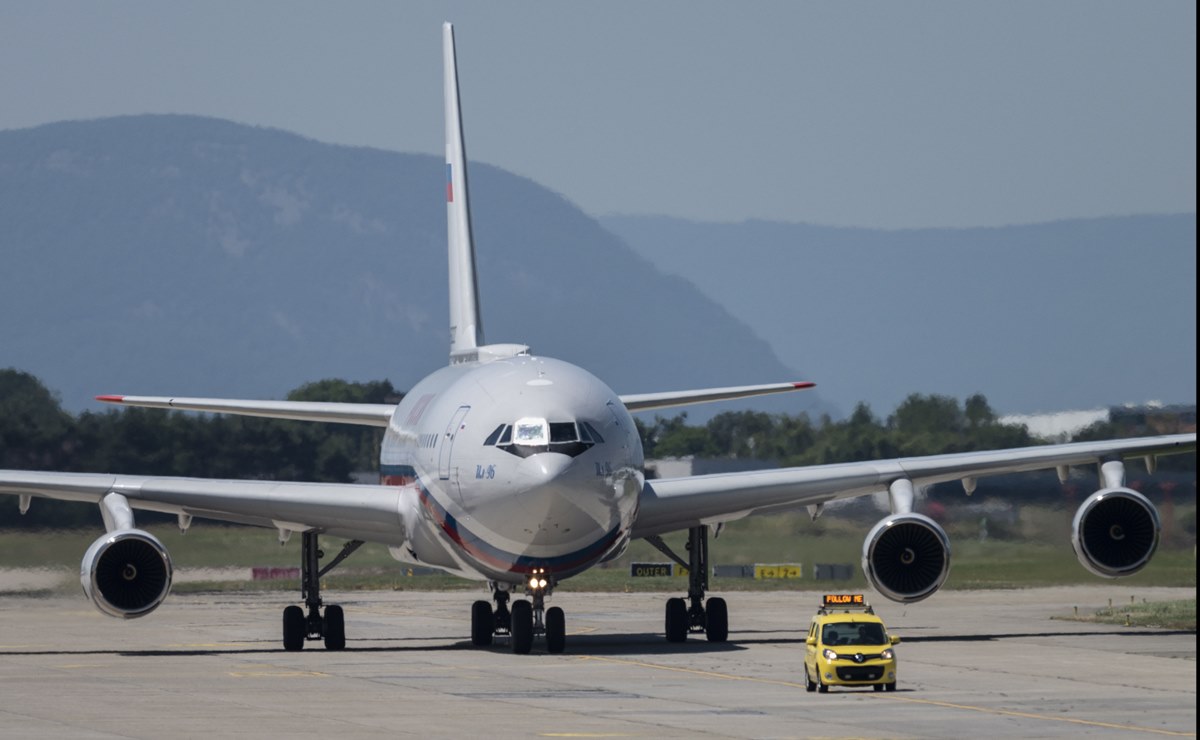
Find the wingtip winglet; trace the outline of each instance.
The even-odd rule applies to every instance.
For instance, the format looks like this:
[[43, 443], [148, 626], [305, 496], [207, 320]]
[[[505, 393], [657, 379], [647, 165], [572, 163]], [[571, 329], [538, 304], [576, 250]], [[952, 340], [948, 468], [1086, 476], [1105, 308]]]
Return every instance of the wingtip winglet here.
[[793, 382], [792, 384], [795, 389], [805, 389], [812, 388], [816, 386], [815, 382], [805, 381], [801, 381], [799, 382]]

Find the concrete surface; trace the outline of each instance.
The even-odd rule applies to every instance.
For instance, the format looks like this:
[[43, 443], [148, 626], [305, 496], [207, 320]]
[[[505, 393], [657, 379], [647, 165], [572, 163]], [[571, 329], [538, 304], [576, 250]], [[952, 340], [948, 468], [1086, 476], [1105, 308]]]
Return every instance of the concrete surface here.
[[549, 656], [537, 642], [532, 655], [514, 656], [503, 642], [485, 651], [469, 647], [469, 607], [483, 592], [327, 592], [326, 600], [346, 608], [348, 649], [334, 654], [313, 643], [299, 654], [281, 650], [281, 611], [290, 598], [280, 593], [174, 595], [149, 617], [126, 622], [102, 616], [82, 597], [0, 594], [0, 738], [314, 737], [437, 736], [470, 737], [936, 737], [1103, 737], [1196, 736], [1196, 633], [1054, 620], [1053, 616], [1145, 599], [1195, 597], [1192, 589], [1133, 589], [1107, 583], [1096, 586], [1008, 591], [944, 592], [918, 605], [904, 606], [877, 600], [878, 612], [903, 641], [899, 648], [899, 691], [834, 690], [812, 695], [803, 689], [803, 638], [818, 597], [816, 592], [729, 593], [730, 642], [717, 646], [694, 637], [685, 645], [669, 645], [661, 635], [665, 594], [587, 594], [560, 590], [550, 602], [567, 610], [567, 653]]

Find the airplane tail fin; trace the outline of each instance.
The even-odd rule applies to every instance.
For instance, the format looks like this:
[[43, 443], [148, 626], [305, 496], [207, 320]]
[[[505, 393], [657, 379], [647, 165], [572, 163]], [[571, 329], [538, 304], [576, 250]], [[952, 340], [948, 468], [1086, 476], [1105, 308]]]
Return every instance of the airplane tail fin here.
[[472, 360], [477, 356], [476, 349], [483, 344], [469, 203], [466, 162], [460, 107], [453, 25], [447, 22], [443, 26], [445, 131], [446, 149], [450, 324], [451, 334], [450, 362]]

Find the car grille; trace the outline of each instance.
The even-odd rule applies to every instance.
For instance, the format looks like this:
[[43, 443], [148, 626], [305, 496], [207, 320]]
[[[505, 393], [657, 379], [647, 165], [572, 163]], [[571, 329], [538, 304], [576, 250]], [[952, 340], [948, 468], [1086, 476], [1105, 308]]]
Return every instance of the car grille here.
[[861, 663], [878, 660], [882, 659], [882, 654], [865, 654], [861, 653], [851, 654], [843, 652], [839, 654], [839, 658], [843, 660], [850, 660], [856, 663]]
[[863, 681], [878, 680], [883, 677], [884, 666], [837, 666], [836, 673], [839, 680], [848, 681]]

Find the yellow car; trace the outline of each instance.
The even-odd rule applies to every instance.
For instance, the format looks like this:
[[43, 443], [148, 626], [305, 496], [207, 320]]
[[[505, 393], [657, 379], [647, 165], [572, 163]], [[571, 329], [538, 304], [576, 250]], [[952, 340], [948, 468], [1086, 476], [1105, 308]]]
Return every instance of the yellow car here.
[[806, 691], [828, 692], [829, 686], [873, 686], [875, 691], [894, 691], [896, 687], [897, 664], [893, 648], [901, 639], [889, 635], [882, 621], [859, 594], [827, 594], [812, 621], [806, 641], [805, 670]]

